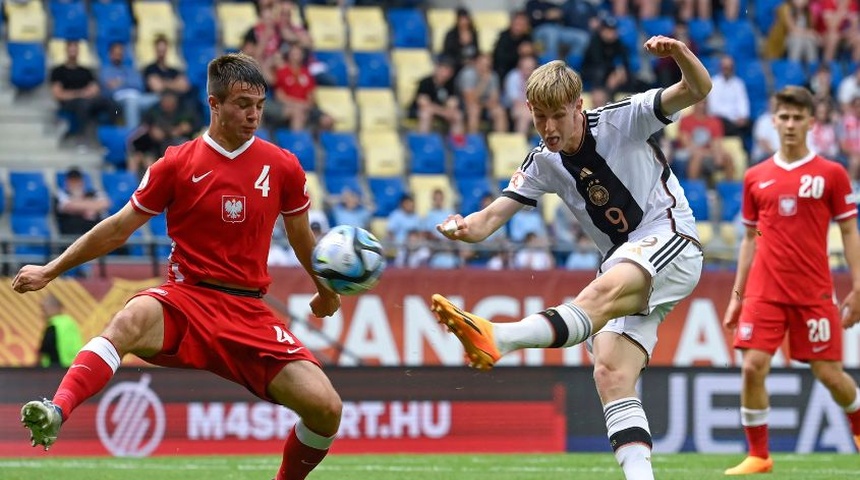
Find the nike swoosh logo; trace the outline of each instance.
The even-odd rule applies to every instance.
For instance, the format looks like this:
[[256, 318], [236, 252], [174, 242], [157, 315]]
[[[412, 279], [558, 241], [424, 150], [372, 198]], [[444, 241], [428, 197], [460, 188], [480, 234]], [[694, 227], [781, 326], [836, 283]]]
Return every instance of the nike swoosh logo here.
[[776, 180], [768, 180], [770, 181], [759, 182], [758, 186], [759, 186], [760, 189], [764, 189], [770, 186], [776, 182]]
[[192, 175], [192, 181], [193, 183], [197, 183], [212, 173], [212, 170], [209, 171], [199, 176], [194, 175], [193, 177]]
[[287, 349], [287, 353], [289, 354], [293, 354], [298, 352], [302, 350], [305, 347], [295, 347], [297, 348], [293, 348]]
[[86, 365], [84, 364], [72, 364], [69, 369], [80, 368], [85, 368], [88, 370], [92, 371], [92, 369]]
[[812, 352], [815, 353], [819, 353], [829, 348], [829, 345], [825, 345], [827, 346], [814, 347], [812, 348]]

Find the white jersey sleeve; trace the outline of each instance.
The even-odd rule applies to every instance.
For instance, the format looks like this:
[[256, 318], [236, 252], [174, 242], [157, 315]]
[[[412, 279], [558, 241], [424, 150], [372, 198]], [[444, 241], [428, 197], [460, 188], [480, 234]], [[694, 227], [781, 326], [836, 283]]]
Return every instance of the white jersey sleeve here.
[[542, 143], [530, 151], [518, 170], [513, 174], [509, 183], [502, 193], [502, 195], [515, 200], [524, 205], [525, 208], [530, 209], [536, 207], [539, 199], [546, 193], [557, 193], [542, 180], [542, 169], [544, 175], [552, 175], [549, 166], [540, 161], [545, 150], [543, 143]]
[[679, 118], [679, 112], [667, 117], [662, 113], [661, 99], [664, 89], [660, 88], [646, 91], [596, 109], [603, 122], [612, 126], [613, 130], [633, 140], [645, 140], [656, 132]]

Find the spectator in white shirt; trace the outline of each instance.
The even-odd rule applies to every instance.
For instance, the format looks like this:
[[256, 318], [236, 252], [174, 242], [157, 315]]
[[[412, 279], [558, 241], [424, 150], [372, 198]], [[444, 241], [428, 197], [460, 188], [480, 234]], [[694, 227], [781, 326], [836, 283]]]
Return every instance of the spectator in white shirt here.
[[748, 137], [751, 128], [749, 100], [746, 87], [742, 80], [735, 75], [734, 60], [729, 56], [725, 55], [720, 58], [720, 73], [712, 78], [713, 87], [707, 99], [708, 113], [718, 117], [723, 121], [725, 136]]
[[855, 69], [852, 75], [846, 77], [840, 81], [837, 92], [837, 99], [840, 105], [840, 108], [844, 110], [848, 108], [855, 97], [860, 97], [860, 67]]
[[555, 264], [554, 258], [548, 246], [546, 237], [540, 237], [532, 231], [526, 235], [523, 247], [516, 252], [514, 258], [514, 268], [522, 270], [550, 270], [554, 268]]
[[531, 113], [526, 103], [525, 92], [525, 82], [537, 66], [537, 60], [532, 56], [524, 56], [519, 59], [517, 67], [509, 72], [504, 79], [503, 104], [509, 111], [514, 123], [514, 131], [521, 133], [528, 134], [532, 126], [532, 120]]

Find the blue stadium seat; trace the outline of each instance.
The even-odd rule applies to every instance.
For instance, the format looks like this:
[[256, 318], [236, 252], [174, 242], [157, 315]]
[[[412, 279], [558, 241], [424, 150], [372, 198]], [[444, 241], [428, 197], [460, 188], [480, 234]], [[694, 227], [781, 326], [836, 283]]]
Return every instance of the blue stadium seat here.
[[487, 175], [487, 161], [489, 155], [484, 136], [480, 134], [470, 134], [465, 136], [465, 142], [462, 146], [452, 145], [453, 159], [453, 173], [455, 177], [479, 177]]
[[150, 232], [157, 242], [155, 249], [155, 254], [161, 258], [166, 258], [170, 253], [171, 249], [171, 245], [167, 242], [171, 241], [167, 235], [166, 213], [161, 213], [161, 214], [153, 217], [148, 221]]
[[706, 69], [711, 76], [717, 76], [720, 72], [720, 55], [711, 55], [700, 58]]
[[335, 86], [349, 86], [349, 78], [347, 69], [346, 58], [343, 52], [337, 51], [315, 51], [313, 55], [314, 55], [316, 59], [325, 64], [328, 68], [326, 73], [333, 78], [335, 82]]
[[411, 158], [411, 165], [410, 172], [421, 174], [438, 174], [445, 173], [445, 152], [444, 143], [441, 135], [436, 133], [428, 133], [410, 132], [406, 134], [407, 145]]
[[466, 215], [480, 210], [482, 198], [487, 194], [492, 192], [492, 188], [490, 183], [486, 177], [474, 177], [472, 178], [456, 178], [455, 181], [457, 190], [460, 196], [460, 204], [459, 213]]
[[298, 131], [293, 131], [286, 129], [276, 129], [274, 132], [275, 143], [281, 147], [288, 150], [297, 156], [303, 168], [306, 172], [316, 172], [316, 153], [315, 144], [310, 132], [306, 130]]
[[769, 91], [762, 61], [757, 59], [750, 59], [749, 61], [736, 62], [736, 70], [737, 74], [743, 81], [746, 87], [750, 104], [750, 114], [751, 118], [756, 118], [767, 109], [767, 105], [769, 96]]
[[191, 1], [181, 1], [177, 2], [178, 12], [183, 24], [182, 39], [184, 48], [190, 44], [212, 46], [216, 45], [217, 39], [216, 14], [213, 4], [209, 4]]
[[132, 16], [127, 2], [114, 2], [107, 0], [92, 1], [92, 9], [93, 15], [96, 21], [96, 38], [97, 42], [109, 43], [112, 42], [130, 43], [131, 39], [132, 23]]
[[774, 82], [773, 87], [774, 91], [778, 91], [788, 85], [803, 86], [807, 83], [807, 76], [802, 63], [785, 59], [777, 59], [772, 61], [770, 66]]
[[721, 202], [721, 207], [720, 220], [727, 222], [732, 222], [740, 210], [742, 202], [742, 181], [719, 181], [715, 187]]
[[320, 135], [320, 142], [324, 149], [324, 172], [327, 176], [331, 174], [336, 175], [356, 175], [359, 170], [359, 164], [358, 143], [355, 135], [351, 133], [337, 132], [322, 132]]
[[356, 86], [360, 88], [391, 88], [391, 72], [390, 63], [386, 52], [355, 52], [354, 56], [357, 72]]
[[4, 183], [0, 182], [0, 217], [3, 217], [2, 216], [5, 211], [5, 204], [6, 196]]
[[203, 43], [184, 43], [182, 47], [187, 66], [186, 73], [189, 83], [201, 90], [206, 91], [208, 62], [216, 56], [215, 42], [209, 44]]
[[258, 139], [264, 140], [268, 142], [272, 142], [272, 138], [270, 134], [268, 129], [263, 127], [261, 127], [256, 130], [255, 135]]
[[778, 7], [785, 1], [783, 0], [756, 0], [753, 16], [753, 20], [756, 26], [763, 35], [767, 35], [774, 21]]
[[10, 75], [10, 83], [19, 89], [28, 90], [37, 87], [46, 81], [46, 53], [43, 45], [36, 43], [8, 43], [7, 48], [11, 60]]
[[719, 28], [723, 35], [726, 41], [725, 52], [737, 61], [753, 60], [758, 58], [757, 41], [755, 31], [753, 25], [747, 20], [742, 18], [734, 21], [719, 21]]
[[340, 175], [333, 174], [325, 176], [324, 181], [327, 192], [331, 195], [339, 195], [346, 187], [360, 196], [362, 196], [362, 189], [357, 175]]
[[396, 8], [388, 10], [388, 20], [391, 30], [391, 42], [392, 48], [428, 48], [428, 27], [423, 14], [419, 9], [410, 9]]
[[639, 30], [635, 19], [631, 16], [618, 16], [616, 18], [618, 22], [618, 34], [620, 39], [630, 52], [638, 51], [639, 45]]
[[45, 180], [43, 172], [39, 171], [14, 171], [9, 173], [10, 184], [12, 191], [12, 202], [11, 211], [13, 215], [17, 214], [30, 215], [47, 215], [50, 207], [51, 199], [48, 186]]
[[373, 198], [373, 202], [376, 206], [375, 216], [380, 217], [386, 217], [394, 210], [398, 207], [401, 198], [407, 190], [405, 183], [402, 177], [386, 177], [384, 178], [368, 178], [368, 185]]
[[131, 132], [131, 128], [122, 126], [101, 125], [97, 127], [97, 137], [101, 145], [105, 147], [106, 151], [104, 157], [104, 161], [121, 168], [125, 168], [127, 159], [128, 141], [128, 137]]
[[[845, 77], [845, 71], [839, 61], [834, 60], [828, 63], [831, 75], [831, 87], [835, 92], [838, 88], [839, 84]], [[810, 77], [813, 76], [818, 69], [820, 62], [817, 61], [808, 63], [808, 72]], [[856, 69], [850, 69], [847, 71], [852, 72]]]
[[688, 180], [680, 181], [680, 182], [694, 215], [696, 221], [708, 221], [710, 216], [709, 211], [707, 190], [707, 186], [705, 180]]
[[111, 201], [111, 205], [108, 211], [112, 214], [120, 210], [129, 200], [139, 184], [137, 176], [133, 173], [125, 171], [118, 171], [116, 172], [104, 172], [102, 175], [102, 184], [107, 196]]
[[675, 22], [673, 18], [664, 16], [659, 16], [654, 18], [644, 19], [641, 22], [641, 26], [646, 38], [653, 36], [662, 35], [671, 37], [673, 35], [675, 27]]
[[688, 30], [690, 38], [695, 44], [701, 54], [708, 53], [707, 45], [710, 38], [713, 36], [715, 27], [713, 21], [708, 19], [691, 18], [688, 23]]
[[[28, 255], [43, 256], [47, 257], [49, 254], [49, 248], [47, 244], [51, 235], [46, 214], [29, 215], [31, 214], [13, 214], [10, 221], [12, 232], [16, 237], [31, 237], [26, 239], [38, 242], [37, 243], [19, 244], [15, 246], [14, 251], [15, 255]], [[45, 241], [46, 244], [38, 243], [40, 239]]]
[[59, 38], [69, 40], [80, 40], [89, 38], [89, 18], [84, 1], [75, 1], [71, 0], [63, 1], [52, 0], [49, 5], [53, 26], [53, 38]]

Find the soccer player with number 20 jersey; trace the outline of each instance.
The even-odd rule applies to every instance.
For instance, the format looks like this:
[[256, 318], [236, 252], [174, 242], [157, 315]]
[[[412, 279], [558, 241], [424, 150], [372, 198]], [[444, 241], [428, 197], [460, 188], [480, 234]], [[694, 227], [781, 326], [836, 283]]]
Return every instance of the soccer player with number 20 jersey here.
[[198, 138], [171, 149], [148, 169], [130, 202], [114, 215], [101, 222], [46, 266], [24, 265], [12, 282], [18, 293], [39, 290], [63, 272], [116, 249], [153, 216], [166, 210], [168, 233], [174, 243], [168, 262], [168, 282], [158, 288], [147, 289], [134, 296], [101, 333], [81, 349], [52, 399], [30, 401], [21, 409], [22, 421], [31, 433], [31, 443], [48, 449], [56, 440], [61, 426], [77, 406], [100, 391], [108, 383], [126, 353], [133, 353], [158, 366], [205, 369], [243, 386], [260, 398], [292, 408], [301, 418], [288, 436], [276, 480], [302, 480], [323, 459], [339, 427], [342, 401], [312, 355], [262, 300], [270, 280], [266, 266], [271, 234], [279, 215], [283, 216], [288, 238], [300, 261], [316, 284], [318, 293], [310, 300], [311, 311], [319, 317], [331, 315], [340, 307], [340, 296], [321, 285], [311, 271], [311, 254], [315, 241], [307, 216], [310, 204], [303, 171], [295, 155], [255, 137], [266, 95], [266, 82], [257, 63], [251, 58], [237, 53], [217, 58], [208, 64], [208, 101], [212, 119], [208, 131]]
[[[743, 184], [742, 218], [746, 231], [740, 245], [735, 283], [724, 319], [725, 326], [735, 331], [734, 347], [743, 351], [741, 419], [749, 445], [749, 455], [738, 465], [725, 471], [729, 475], [771, 472], [773, 461], [769, 454], [767, 425], [769, 404], [765, 383], [772, 357], [788, 335], [790, 358], [809, 363], [814, 375], [831, 393], [834, 399], [847, 413], [856, 444], [860, 449], [860, 393], [855, 382], [842, 368], [842, 330], [860, 321], [860, 237], [857, 224], [857, 210], [848, 175], [842, 166], [808, 151], [806, 137], [813, 121], [814, 100], [810, 92], [802, 87], [787, 87], [775, 95], [774, 124], [780, 139], [780, 148], [771, 158], [747, 170]], [[843, 302], [841, 309], [837, 308], [830, 271], [827, 238], [831, 220], [838, 223], [854, 286]]]
[[573, 212], [604, 255], [598, 278], [579, 293], [574, 300], [510, 323], [493, 323], [464, 311], [439, 294], [432, 297], [432, 308], [439, 318], [459, 338], [473, 367], [490, 369], [504, 354], [523, 348], [562, 348], [588, 341], [594, 355], [594, 378], [603, 406], [610, 443], [627, 480], [652, 480], [650, 427], [634, 386], [657, 341], [657, 327], [676, 303], [689, 295], [699, 280], [703, 257], [696, 235], [695, 221], [680, 184], [651, 136], [675, 119], [679, 111], [705, 98], [712, 85], [707, 70], [683, 42], [658, 35], [645, 42], [645, 50], [659, 57], [671, 57], [682, 70], [682, 80], [664, 89], [654, 89], [594, 110], [582, 111], [582, 83], [578, 74], [558, 60], [536, 69], [527, 80], [526, 95], [536, 129], [542, 137], [542, 144], [530, 152], [500, 197], [483, 210], [464, 217], [454, 214], [436, 228], [451, 240], [479, 242], [504, 225], [520, 208], [534, 208], [543, 194], [557, 194]]

